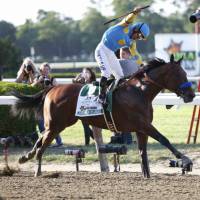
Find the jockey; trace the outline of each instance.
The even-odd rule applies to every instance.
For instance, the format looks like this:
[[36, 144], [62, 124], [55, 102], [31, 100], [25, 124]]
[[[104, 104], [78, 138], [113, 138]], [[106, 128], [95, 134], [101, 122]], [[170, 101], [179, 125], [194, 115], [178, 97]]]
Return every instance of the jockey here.
[[95, 58], [100, 68], [101, 72], [100, 89], [100, 93], [98, 101], [101, 103], [105, 103], [107, 83], [107, 79], [112, 73], [117, 80], [118, 81], [124, 77], [120, 64], [115, 54], [118, 49], [125, 47], [129, 47], [130, 52], [132, 57], [138, 65], [142, 65], [142, 59], [136, 48], [136, 40], [145, 40], [149, 36], [150, 32], [149, 26], [145, 23], [139, 22], [132, 24], [132, 22], [136, 19], [137, 15], [141, 12], [141, 8], [137, 8], [133, 10], [133, 12], [124, 18], [121, 22], [116, 25], [111, 27], [107, 30], [105, 32], [100, 43], [98, 45], [95, 51]]

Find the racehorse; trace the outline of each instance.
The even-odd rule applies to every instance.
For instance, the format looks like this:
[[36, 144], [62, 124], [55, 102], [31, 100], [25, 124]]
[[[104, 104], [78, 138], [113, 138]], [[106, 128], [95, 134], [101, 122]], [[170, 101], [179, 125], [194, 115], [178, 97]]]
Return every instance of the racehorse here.
[[[138, 147], [141, 158], [141, 164], [143, 176], [149, 178], [150, 176], [150, 172], [147, 151], [147, 142], [149, 136], [156, 140], [170, 150], [178, 159], [182, 159], [183, 167], [187, 168], [188, 166], [192, 165], [192, 161], [173, 146], [166, 137], [161, 134], [152, 124], [153, 116], [153, 111], [152, 102], [156, 95], [164, 88], [174, 92], [176, 95], [181, 97], [185, 103], [192, 101], [195, 95], [188, 80], [185, 72], [181, 66], [181, 59], [177, 61], [174, 60], [173, 54], [170, 58], [170, 62], [166, 62], [160, 59], [156, 58], [148, 62], [148, 63], [145, 67], [116, 89], [113, 93], [113, 105], [112, 113], [117, 129], [124, 132], [136, 132], [138, 143]], [[79, 84], [67, 84], [65, 85], [60, 85], [50, 88], [49, 88], [34, 95], [23, 95], [18, 92], [13, 93], [18, 99], [12, 109], [14, 114], [22, 114], [33, 115], [33, 111], [36, 116], [40, 115], [43, 109], [43, 113], [45, 124], [45, 130], [43, 135], [38, 140], [31, 151], [19, 158], [19, 163], [24, 163], [36, 156], [38, 166], [35, 172], [35, 176], [41, 175], [41, 168], [42, 156], [45, 150], [55, 137], [64, 129], [76, 123], [79, 119], [88, 124], [105, 129], [108, 129], [103, 115], [80, 118], [75, 115], [77, 100], [80, 91], [83, 85]], [[142, 90], [133, 84], [135, 77], [139, 77], [144, 75], [143, 83], [145, 81], [145, 85]]]

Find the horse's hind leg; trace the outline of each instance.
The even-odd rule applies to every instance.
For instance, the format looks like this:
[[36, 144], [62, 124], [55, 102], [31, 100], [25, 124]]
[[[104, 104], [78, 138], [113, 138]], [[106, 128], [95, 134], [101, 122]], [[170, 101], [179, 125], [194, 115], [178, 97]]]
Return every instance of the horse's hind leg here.
[[150, 178], [150, 172], [148, 159], [147, 150], [147, 146], [148, 136], [145, 135], [141, 133], [137, 132], [136, 134], [137, 136], [138, 144], [139, 154], [141, 157], [141, 167], [143, 175], [146, 178]]
[[40, 146], [41, 146], [42, 142], [42, 137], [40, 137], [36, 142], [34, 146], [31, 151], [27, 153], [27, 154], [20, 157], [18, 161], [21, 165], [22, 164], [33, 158], [36, 153], [37, 148]]
[[43, 136], [41, 143], [41, 145], [37, 147], [36, 152], [36, 160], [38, 161], [37, 166], [35, 172], [35, 177], [40, 176], [42, 174], [41, 169], [42, 160], [42, 156], [45, 150], [53, 140], [58, 134], [55, 130], [55, 132], [53, 132], [49, 130], [47, 130]]

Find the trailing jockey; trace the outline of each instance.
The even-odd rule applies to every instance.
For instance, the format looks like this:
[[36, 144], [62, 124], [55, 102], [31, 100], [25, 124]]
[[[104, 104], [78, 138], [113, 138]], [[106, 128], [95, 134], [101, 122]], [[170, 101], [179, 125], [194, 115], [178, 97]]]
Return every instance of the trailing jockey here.
[[105, 104], [106, 98], [107, 80], [112, 73], [117, 81], [124, 77], [119, 61], [116, 56], [115, 53], [117, 50], [123, 47], [129, 47], [131, 55], [137, 64], [140, 65], [142, 64], [142, 57], [138, 52], [136, 46], [136, 40], [145, 40], [149, 36], [150, 32], [149, 26], [145, 23], [139, 22], [133, 24], [137, 16], [141, 11], [141, 8], [135, 8], [132, 13], [125, 17], [121, 22], [116, 25], [111, 27], [105, 31], [101, 41], [98, 45], [95, 51], [95, 58], [99, 66], [101, 71], [100, 88], [100, 94], [98, 100], [100, 103]]

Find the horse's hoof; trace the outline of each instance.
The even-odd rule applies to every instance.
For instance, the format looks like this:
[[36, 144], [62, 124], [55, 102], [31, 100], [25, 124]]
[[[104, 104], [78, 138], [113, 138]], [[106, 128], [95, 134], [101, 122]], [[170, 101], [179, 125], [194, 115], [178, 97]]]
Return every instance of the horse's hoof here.
[[101, 168], [101, 172], [110, 172], [110, 171], [109, 167], [105, 167], [107, 168]]
[[27, 160], [28, 159], [24, 156], [21, 156], [18, 161], [19, 164], [22, 164], [26, 162]]
[[35, 172], [34, 177], [38, 177], [42, 175], [42, 173], [40, 172]]
[[150, 178], [150, 174], [145, 174], [147, 173], [143, 174], [143, 176], [146, 180], [146, 178]]
[[150, 178], [150, 175], [146, 175], [145, 179], [146, 178]]
[[185, 174], [185, 172], [191, 172], [192, 171], [193, 163], [188, 157], [184, 156], [182, 159], [182, 174]]
[[182, 168], [182, 173], [184, 176], [185, 172], [191, 172], [192, 170], [193, 165], [194, 164], [190, 163], [186, 165]]

